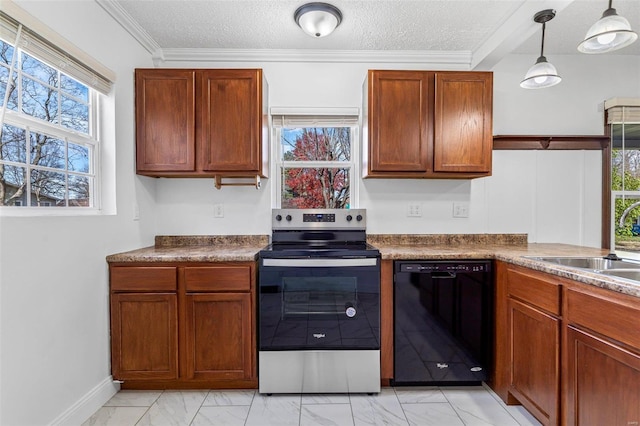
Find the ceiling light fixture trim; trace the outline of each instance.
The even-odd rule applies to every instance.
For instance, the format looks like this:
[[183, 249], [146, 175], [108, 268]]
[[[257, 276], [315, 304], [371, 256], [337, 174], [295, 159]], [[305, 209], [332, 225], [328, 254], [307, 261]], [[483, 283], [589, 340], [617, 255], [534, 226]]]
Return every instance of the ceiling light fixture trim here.
[[328, 3], [315, 2], [306, 4], [300, 7], [295, 11], [294, 16], [295, 22], [304, 32], [313, 37], [318, 38], [326, 36], [332, 33], [342, 21], [342, 13], [338, 8]]
[[555, 17], [556, 12], [552, 9], [546, 9], [535, 14], [533, 20], [537, 23], [542, 23], [542, 29], [541, 52], [535, 64], [530, 68], [521, 82], [520, 87], [527, 89], [534, 89], [550, 87], [560, 83], [562, 79], [558, 74], [556, 68], [550, 63], [549, 63], [544, 55], [544, 43], [546, 23]]
[[625, 18], [617, 14], [616, 10], [612, 6], [612, 0], [609, 0], [609, 4], [608, 9], [604, 11], [601, 19], [592, 25], [588, 31], [584, 39], [577, 47], [580, 52], [590, 54], [594, 54], [605, 53], [620, 49], [629, 45], [636, 41], [639, 36], [631, 28], [629, 21]]

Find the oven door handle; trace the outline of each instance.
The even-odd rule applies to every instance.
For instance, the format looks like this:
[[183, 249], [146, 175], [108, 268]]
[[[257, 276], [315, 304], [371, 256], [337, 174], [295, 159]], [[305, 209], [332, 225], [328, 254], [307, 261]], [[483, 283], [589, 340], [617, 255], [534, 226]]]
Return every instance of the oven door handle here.
[[377, 266], [377, 258], [359, 258], [333, 259], [274, 259], [269, 258], [261, 260], [264, 267], [269, 267], [349, 267], [372, 266]]

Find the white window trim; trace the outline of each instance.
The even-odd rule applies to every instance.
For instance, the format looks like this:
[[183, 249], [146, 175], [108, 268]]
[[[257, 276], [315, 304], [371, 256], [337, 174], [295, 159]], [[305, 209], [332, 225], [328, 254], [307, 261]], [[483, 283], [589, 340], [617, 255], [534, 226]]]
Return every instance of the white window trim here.
[[[281, 198], [280, 189], [282, 185], [281, 167], [335, 167], [344, 168], [347, 164], [350, 171], [350, 208], [359, 208], [359, 187], [361, 182], [360, 139], [360, 122], [357, 118], [359, 114], [359, 108], [344, 108], [272, 107], [269, 116], [272, 129], [271, 160], [270, 175], [276, 177], [272, 181], [271, 190], [272, 208], [281, 208]], [[351, 127], [351, 162], [302, 162], [281, 161], [282, 156], [280, 151], [281, 147], [280, 140], [282, 127], [288, 127], [283, 125], [281, 118], [285, 116], [292, 118], [296, 125], [300, 127]], [[348, 116], [351, 124], [347, 125], [340, 124]]]

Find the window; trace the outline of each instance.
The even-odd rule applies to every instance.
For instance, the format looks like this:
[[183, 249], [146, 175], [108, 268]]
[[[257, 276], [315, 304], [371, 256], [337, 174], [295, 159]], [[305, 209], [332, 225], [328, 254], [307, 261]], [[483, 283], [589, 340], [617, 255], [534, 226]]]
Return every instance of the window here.
[[275, 138], [276, 177], [276, 207], [285, 208], [346, 208], [355, 207], [358, 173], [356, 169], [357, 125], [357, 115], [349, 116], [273, 116]]
[[0, 106], [1, 117], [0, 150], [0, 207], [69, 207], [98, 208], [99, 204], [97, 196], [98, 180], [97, 167], [100, 150], [98, 135], [98, 96], [109, 91], [111, 82], [101, 78], [68, 55], [2, 13], [0, 19]]
[[640, 253], [640, 108], [617, 106], [609, 108], [607, 114], [611, 139], [611, 198], [612, 202], [611, 211], [611, 247], [618, 251], [633, 252]]

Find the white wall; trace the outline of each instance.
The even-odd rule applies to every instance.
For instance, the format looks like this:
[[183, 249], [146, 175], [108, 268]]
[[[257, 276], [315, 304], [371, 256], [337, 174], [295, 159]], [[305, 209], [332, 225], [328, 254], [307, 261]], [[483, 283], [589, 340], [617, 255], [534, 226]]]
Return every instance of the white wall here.
[[[115, 103], [110, 106], [110, 121], [115, 123], [115, 135], [111, 134], [110, 143], [116, 145], [109, 155], [115, 155], [117, 183], [117, 214], [91, 217], [0, 217], [0, 246], [2, 256], [0, 262], [0, 425], [42, 425], [62, 421], [67, 424], [79, 424], [97, 409], [116, 389], [110, 380], [108, 276], [105, 258], [107, 254], [152, 244], [155, 231], [155, 222], [149, 212], [153, 210], [156, 182], [137, 177], [134, 172], [133, 67], [153, 66], [149, 55], [93, 1], [29, 1], [15, 2], [53, 29], [117, 73]], [[134, 200], [139, 203], [142, 217], [141, 221], [133, 222]]]
[[[1, 218], [0, 323], [0, 424], [45, 424], [54, 421], [76, 421], [114, 390], [109, 387], [108, 293], [107, 254], [153, 244], [154, 234], [265, 234], [270, 232], [267, 216], [271, 206], [270, 180], [265, 180], [263, 190], [234, 186], [215, 191], [212, 180], [147, 178], [134, 175], [133, 68], [152, 66], [149, 55], [94, 2], [19, 0], [20, 5], [116, 72], [118, 77], [115, 92], [117, 215], [95, 217]], [[600, 154], [596, 152], [519, 152], [495, 151], [492, 177], [472, 180], [366, 180], [360, 184], [360, 207], [369, 208], [369, 233], [477, 233], [528, 232], [531, 242], [563, 242], [597, 246], [600, 238]], [[517, 84], [535, 58], [513, 55], [494, 68], [494, 134], [589, 134], [602, 132], [601, 101], [614, 96], [640, 96], [640, 59], [615, 55], [550, 57], [564, 78], [560, 86], [539, 91], [525, 92]], [[170, 64], [174, 67], [263, 67], [270, 85], [270, 106], [360, 106], [363, 81], [368, 68], [420, 69], [414, 64], [281, 63], [199, 63]], [[464, 219], [451, 218], [453, 201], [469, 201], [471, 217]], [[406, 203], [422, 202], [423, 218], [406, 218]], [[213, 219], [213, 203], [225, 204], [225, 218]], [[136, 202], [140, 210], [140, 221], [132, 220]]]
[[[601, 221], [600, 167], [601, 155], [599, 151], [548, 151], [494, 151], [493, 177], [471, 180], [400, 180], [368, 179], [361, 182], [359, 205], [368, 209], [368, 232], [375, 233], [528, 233], [530, 242], [558, 242], [599, 246]], [[602, 101], [615, 96], [637, 96], [640, 92], [640, 58], [621, 55], [596, 56], [570, 55], [551, 58], [564, 79], [560, 85], [542, 90], [519, 89], [519, 82], [535, 59], [525, 55], [510, 55], [494, 68], [494, 134], [604, 134]], [[215, 190], [210, 182], [165, 179], [158, 182], [157, 207], [158, 233], [177, 234], [221, 233], [226, 234], [270, 233], [268, 214], [272, 204], [267, 180], [262, 190], [229, 187]], [[322, 106], [361, 107], [362, 87], [368, 68], [420, 69], [414, 64], [279, 63], [206, 63], [193, 63], [169, 63], [169, 67], [262, 67], [269, 84], [269, 105], [279, 107], [302, 106]], [[452, 218], [453, 202], [469, 202], [470, 214], [468, 218]], [[423, 216], [417, 219], [405, 216], [409, 202], [422, 204]], [[223, 218], [213, 218], [213, 203], [222, 203], [230, 213]], [[177, 220], [180, 215], [188, 220]]]

